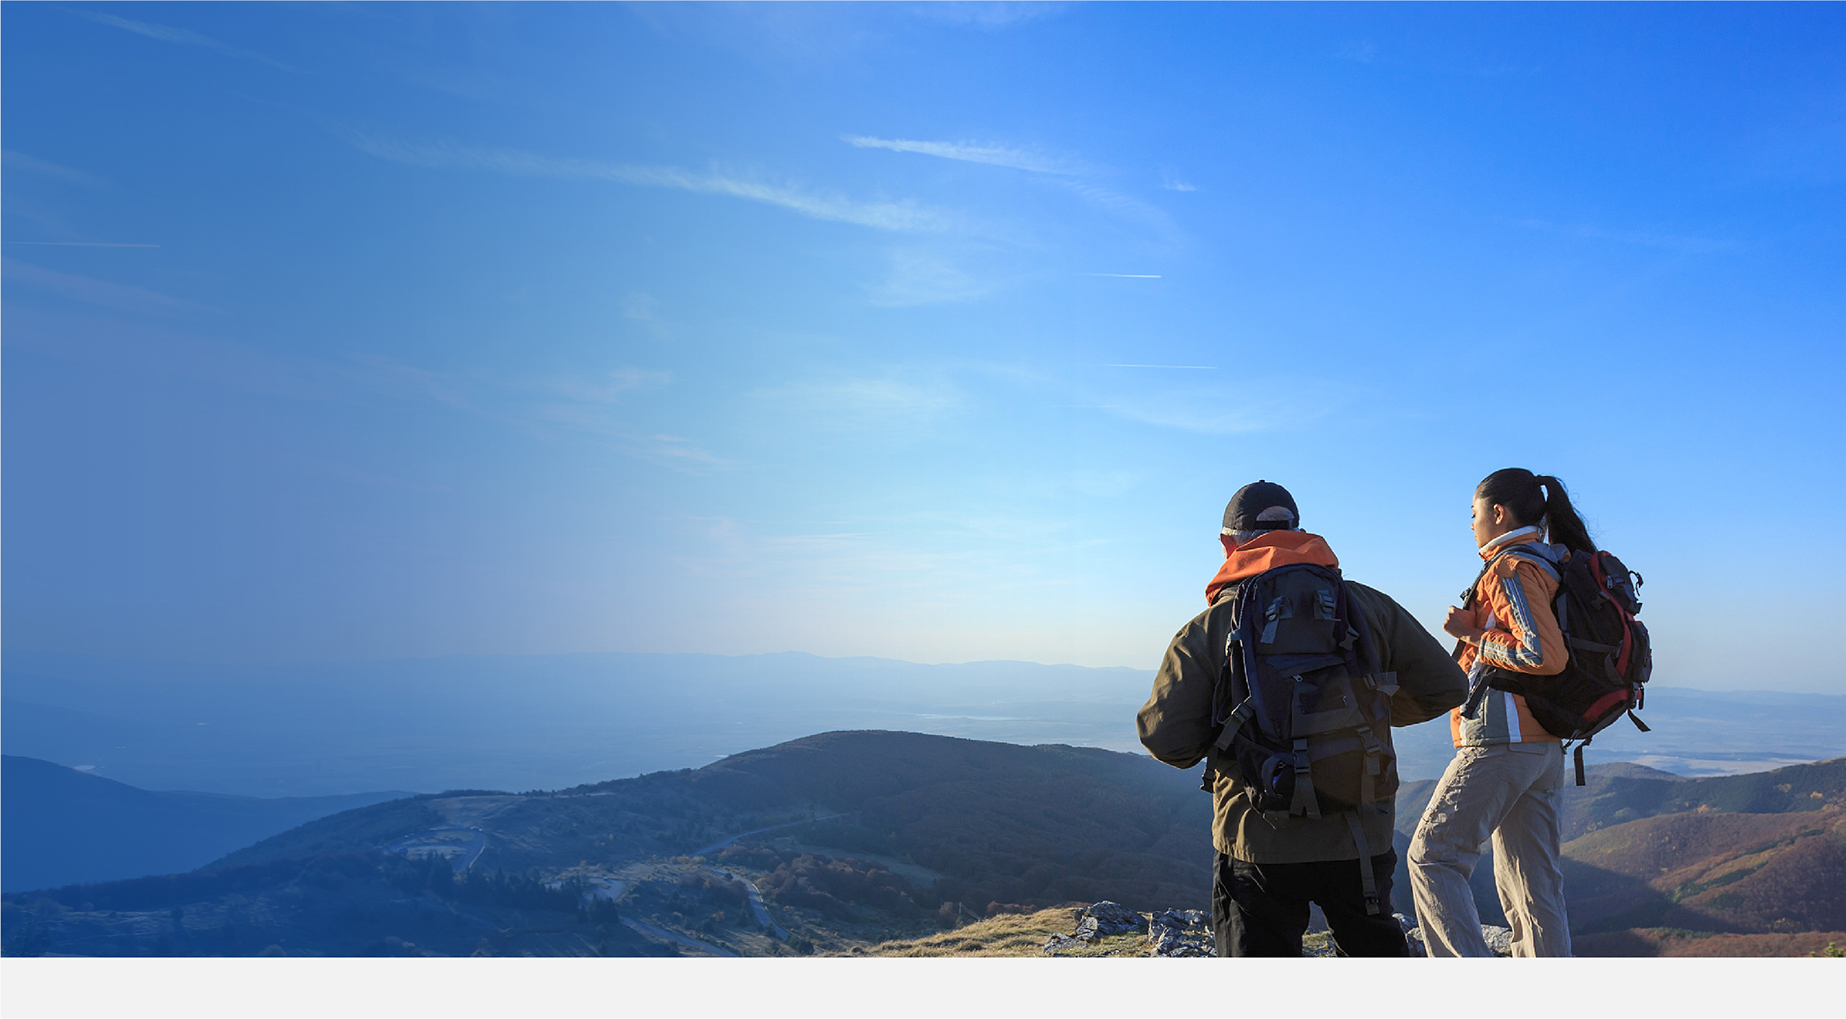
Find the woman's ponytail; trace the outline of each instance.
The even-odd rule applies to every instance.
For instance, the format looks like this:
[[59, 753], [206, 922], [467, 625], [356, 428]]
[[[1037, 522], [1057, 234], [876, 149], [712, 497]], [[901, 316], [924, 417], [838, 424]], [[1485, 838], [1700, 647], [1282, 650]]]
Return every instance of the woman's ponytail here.
[[1575, 510], [1562, 483], [1553, 476], [1538, 476], [1522, 468], [1508, 468], [1492, 473], [1477, 486], [1476, 496], [1491, 505], [1505, 505], [1518, 526], [1546, 524], [1549, 541], [1575, 551], [1592, 553], [1597, 550], [1583, 522]]
[[1543, 486], [1546, 494], [1545, 513], [1548, 524], [1548, 540], [1555, 544], [1561, 544], [1575, 552], [1594, 553], [1597, 549], [1588, 532], [1587, 528], [1575, 510], [1563, 485], [1557, 478], [1550, 476], [1538, 476], [1534, 479]]

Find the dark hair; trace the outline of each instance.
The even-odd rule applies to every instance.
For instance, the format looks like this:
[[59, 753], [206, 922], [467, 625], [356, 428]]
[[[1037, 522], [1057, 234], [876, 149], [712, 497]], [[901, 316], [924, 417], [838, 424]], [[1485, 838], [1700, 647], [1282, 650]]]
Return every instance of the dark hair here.
[[1516, 526], [1543, 524], [1547, 531], [1547, 540], [1575, 551], [1593, 552], [1597, 550], [1585, 525], [1573, 507], [1562, 483], [1553, 476], [1539, 476], [1520, 468], [1507, 468], [1492, 473], [1477, 485], [1475, 496], [1490, 505], [1501, 505], [1507, 508]]

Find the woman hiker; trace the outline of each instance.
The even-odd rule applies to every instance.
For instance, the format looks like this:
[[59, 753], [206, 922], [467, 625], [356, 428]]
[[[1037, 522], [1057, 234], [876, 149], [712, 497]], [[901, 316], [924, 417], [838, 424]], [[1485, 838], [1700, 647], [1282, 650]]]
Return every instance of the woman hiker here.
[[1565, 769], [1563, 742], [1538, 725], [1521, 695], [1487, 688], [1485, 672], [1496, 669], [1537, 676], [1555, 675], [1566, 668], [1568, 649], [1552, 607], [1559, 586], [1558, 567], [1571, 552], [1594, 553], [1595, 547], [1558, 479], [1513, 467], [1492, 473], [1476, 487], [1472, 504], [1472, 531], [1485, 566], [1461, 608], [1450, 608], [1443, 629], [1458, 640], [1458, 661], [1470, 678], [1470, 700], [1450, 713], [1455, 755], [1434, 792], [1409, 849], [1409, 876], [1417, 915], [1430, 956], [1489, 956], [1469, 881], [1487, 837], [1493, 838], [1495, 886], [1511, 930], [1513, 956], [1568, 957], [1571, 953], [1559, 858], [1559, 817]]

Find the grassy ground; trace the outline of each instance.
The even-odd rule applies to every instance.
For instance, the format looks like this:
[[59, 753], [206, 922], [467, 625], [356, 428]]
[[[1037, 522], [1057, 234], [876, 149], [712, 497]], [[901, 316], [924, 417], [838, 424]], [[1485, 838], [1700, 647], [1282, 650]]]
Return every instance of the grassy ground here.
[[[1000, 915], [953, 930], [905, 940], [894, 940], [827, 954], [858, 957], [1044, 957], [1043, 945], [1054, 934], [1074, 934], [1082, 910], [1055, 908], [1031, 914]], [[1152, 946], [1143, 933], [1105, 937], [1086, 945], [1078, 942], [1060, 950], [1061, 957], [1149, 957]], [[1304, 937], [1304, 955], [1327, 956], [1333, 954], [1330, 936], [1323, 932]]]
[[[1077, 912], [1070, 908], [1053, 908], [1030, 914], [1003, 914], [951, 930], [912, 939], [888, 941], [837, 954], [861, 956], [939, 957], [1041, 957], [1044, 943], [1054, 934], [1073, 934], [1077, 926]], [[1148, 947], [1145, 937], [1138, 933], [1101, 939], [1089, 945], [1076, 944], [1062, 954], [1074, 956], [1145, 955]]]

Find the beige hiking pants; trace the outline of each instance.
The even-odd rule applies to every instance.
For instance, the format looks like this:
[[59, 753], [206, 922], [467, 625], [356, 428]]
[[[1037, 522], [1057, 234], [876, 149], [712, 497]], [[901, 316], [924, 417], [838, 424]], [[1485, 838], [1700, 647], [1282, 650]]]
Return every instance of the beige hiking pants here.
[[1432, 796], [1408, 851], [1409, 877], [1418, 918], [1430, 957], [1482, 957], [1492, 955], [1481, 934], [1479, 916], [1469, 883], [1483, 844], [1492, 835], [1495, 885], [1512, 933], [1513, 957], [1569, 957], [1571, 952], [1559, 857], [1561, 800], [1564, 781], [1564, 753], [1560, 742], [1541, 742], [1458, 749]]

